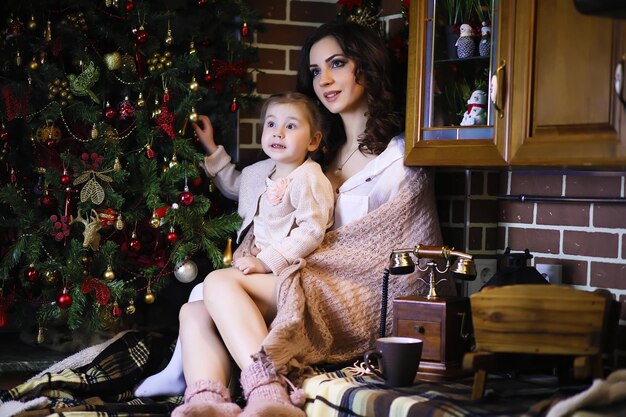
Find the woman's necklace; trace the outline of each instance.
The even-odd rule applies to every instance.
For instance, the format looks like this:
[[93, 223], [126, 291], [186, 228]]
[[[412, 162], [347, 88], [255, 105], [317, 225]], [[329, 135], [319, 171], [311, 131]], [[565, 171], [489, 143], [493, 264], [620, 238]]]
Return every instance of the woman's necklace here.
[[335, 175], [339, 175], [343, 168], [348, 162], [356, 152], [359, 148], [358, 145], [357, 147], [353, 149], [346, 159], [341, 163], [339, 164], [335, 170]]

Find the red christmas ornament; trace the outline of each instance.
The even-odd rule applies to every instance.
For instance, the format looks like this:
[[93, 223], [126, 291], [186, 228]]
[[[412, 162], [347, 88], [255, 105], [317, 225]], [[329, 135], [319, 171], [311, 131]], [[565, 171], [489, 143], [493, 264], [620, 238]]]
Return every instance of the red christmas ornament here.
[[170, 228], [170, 231], [167, 236], [167, 239], [170, 244], [174, 244], [177, 241], [178, 237], [176, 233], [174, 227]]
[[197, 177], [193, 179], [192, 180], [191, 182], [193, 187], [197, 187], [201, 185], [202, 183], [202, 179], [201, 177]]
[[247, 22], [243, 22], [243, 24], [241, 28], [241, 34], [243, 37], [247, 37], [249, 33], [249, 29], [247, 25]]
[[62, 292], [57, 298], [57, 305], [62, 309], [66, 309], [70, 307], [72, 305], [73, 301], [72, 297], [67, 293], [67, 288], [64, 288]]
[[190, 192], [189, 191], [187, 187], [186, 187], [184, 192], [180, 194], [180, 201], [182, 205], [188, 206], [193, 203], [194, 195]]
[[205, 6], [207, 4], [207, 0], [197, 0], [197, 4], [200, 6]]
[[148, 41], [149, 37], [149, 35], [147, 31], [142, 26], [134, 33], [135, 41], [138, 45], [143, 45]]
[[46, 192], [41, 196], [40, 201], [41, 205], [46, 208], [53, 208], [56, 203], [56, 199], [51, 195], [47, 192]]
[[146, 151], [146, 156], [148, 159], [152, 159], [155, 158], [156, 154], [156, 151], [149, 146], [147, 146]]
[[0, 328], [2, 328], [6, 326], [7, 323], [6, 316], [7, 318], [6, 313], [4, 310], [0, 310]]
[[130, 250], [136, 253], [140, 252], [142, 248], [142, 243], [138, 240], [135, 232], [133, 232], [129, 245]]
[[121, 309], [117, 303], [116, 301], [112, 309], [112, 316], [118, 318], [120, 317], [122, 313]]
[[204, 75], [203, 78], [204, 82], [209, 83], [213, 80], [213, 77], [211, 73], [207, 70]]
[[103, 118], [108, 122], [112, 122], [116, 119], [117, 115], [117, 110], [109, 105], [108, 101], [107, 104], [104, 110], [103, 114]]
[[128, 13], [132, 12], [135, 8], [135, 5], [133, 1], [128, 1], [125, 5], [124, 7], [126, 12]]
[[69, 185], [71, 183], [71, 179], [69, 175], [66, 173], [64, 173], [60, 178], [60, 183], [65, 186]]
[[236, 98], [234, 98], [229, 107], [230, 112], [235, 113], [238, 109], [238, 104], [236, 100]]
[[38, 271], [33, 267], [31, 266], [27, 268], [25, 273], [25, 277], [27, 281], [33, 283], [37, 281], [39, 276], [39, 275]]
[[9, 131], [5, 128], [4, 127], [0, 129], [0, 141], [3, 142], [8, 142], [9, 138]]

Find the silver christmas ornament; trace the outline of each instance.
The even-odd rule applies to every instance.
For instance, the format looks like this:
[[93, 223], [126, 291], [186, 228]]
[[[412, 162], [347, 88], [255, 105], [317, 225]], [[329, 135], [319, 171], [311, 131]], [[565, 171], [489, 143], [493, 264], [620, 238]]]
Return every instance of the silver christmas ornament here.
[[190, 260], [186, 260], [179, 263], [175, 266], [174, 273], [175, 278], [179, 281], [183, 283], [188, 283], [193, 281], [197, 277], [198, 271], [197, 265], [194, 261]]

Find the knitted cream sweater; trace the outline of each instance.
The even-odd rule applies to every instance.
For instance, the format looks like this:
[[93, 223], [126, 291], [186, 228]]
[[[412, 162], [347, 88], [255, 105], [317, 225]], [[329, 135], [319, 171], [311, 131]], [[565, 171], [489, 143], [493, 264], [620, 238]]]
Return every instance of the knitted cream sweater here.
[[[319, 363], [336, 363], [354, 359], [373, 347], [378, 333], [378, 321], [380, 317], [382, 276], [392, 250], [422, 244], [441, 245], [440, 230], [430, 176], [424, 169], [411, 169], [406, 183], [391, 200], [359, 220], [327, 233], [320, 247], [308, 257], [288, 267], [280, 274], [277, 290], [277, 315], [262, 346], [279, 371], [295, 381], [300, 381], [308, 366]], [[390, 277], [388, 300], [418, 292], [426, 294], [426, 287], [417, 280], [417, 273]], [[252, 240], [250, 231], [235, 253], [235, 257], [247, 255]], [[454, 284], [449, 280], [438, 287], [441, 294], [454, 294]], [[391, 321], [391, 302], [388, 302], [387, 328], [389, 332]]]

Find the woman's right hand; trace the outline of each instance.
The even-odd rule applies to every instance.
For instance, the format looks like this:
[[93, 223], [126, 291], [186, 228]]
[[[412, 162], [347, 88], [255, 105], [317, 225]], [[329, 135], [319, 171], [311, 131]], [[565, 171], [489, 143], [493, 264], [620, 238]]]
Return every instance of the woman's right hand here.
[[215, 142], [214, 137], [214, 133], [212, 125], [210, 119], [205, 115], [198, 115], [198, 122], [192, 122], [192, 125], [202, 144], [206, 150], [209, 154], [213, 154], [218, 148]]

